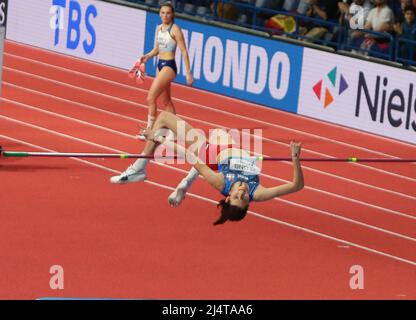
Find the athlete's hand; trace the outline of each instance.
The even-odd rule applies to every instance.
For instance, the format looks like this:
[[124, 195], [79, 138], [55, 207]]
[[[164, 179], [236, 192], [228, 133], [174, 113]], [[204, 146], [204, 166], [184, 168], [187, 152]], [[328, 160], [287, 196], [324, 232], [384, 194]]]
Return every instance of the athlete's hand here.
[[193, 78], [191, 74], [189, 72], [186, 76], [186, 81], [188, 86], [192, 86], [193, 84]]
[[153, 130], [151, 128], [147, 128], [141, 127], [140, 133], [139, 134], [143, 136], [148, 140], [154, 141], [155, 137]]
[[146, 55], [142, 56], [139, 60], [140, 60], [140, 63], [144, 63], [144, 64], [148, 61], [148, 57]]
[[301, 142], [292, 141], [291, 140], [290, 145], [292, 156], [292, 160], [299, 159], [301, 151]]

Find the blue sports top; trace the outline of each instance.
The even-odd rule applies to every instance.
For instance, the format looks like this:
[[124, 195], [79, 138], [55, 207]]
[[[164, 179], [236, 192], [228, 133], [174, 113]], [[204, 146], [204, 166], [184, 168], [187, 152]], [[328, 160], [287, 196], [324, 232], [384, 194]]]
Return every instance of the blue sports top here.
[[176, 50], [177, 43], [172, 37], [170, 33], [173, 26], [173, 24], [171, 24], [167, 30], [163, 32], [162, 29], [162, 25], [160, 25], [159, 30], [157, 34], [157, 42], [159, 46], [159, 52], [175, 52]]
[[256, 162], [255, 158], [239, 157], [229, 157], [221, 161], [218, 165], [218, 171], [222, 173], [224, 177], [224, 187], [221, 192], [224, 196], [228, 196], [232, 187], [235, 182], [240, 181], [247, 183], [249, 188], [249, 201], [253, 200], [254, 193], [257, 188], [259, 184], [259, 179], [260, 169], [256, 166]]

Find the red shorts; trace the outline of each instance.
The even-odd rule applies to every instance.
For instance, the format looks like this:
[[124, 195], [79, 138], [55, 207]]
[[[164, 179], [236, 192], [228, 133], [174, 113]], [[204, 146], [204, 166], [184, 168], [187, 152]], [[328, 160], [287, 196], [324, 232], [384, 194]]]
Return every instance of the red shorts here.
[[206, 163], [208, 167], [215, 171], [218, 170], [217, 157], [220, 152], [226, 149], [232, 148], [234, 144], [222, 145], [210, 144], [206, 144], [205, 149], [205, 157], [204, 154], [204, 145], [200, 150], [200, 158]]

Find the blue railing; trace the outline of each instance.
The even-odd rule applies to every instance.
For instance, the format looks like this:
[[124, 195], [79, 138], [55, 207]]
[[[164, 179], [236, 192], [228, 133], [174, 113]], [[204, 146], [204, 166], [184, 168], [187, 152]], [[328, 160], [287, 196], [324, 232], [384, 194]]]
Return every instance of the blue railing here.
[[[346, 27], [343, 29], [344, 35], [344, 40], [340, 49], [349, 50], [354, 50], [358, 52], [364, 52], [371, 56], [388, 60], [393, 61], [394, 56], [393, 55], [395, 42], [393, 37], [391, 34], [384, 32], [383, 33], [365, 29], [355, 30]], [[361, 43], [366, 39], [371, 39], [369, 38], [377, 39], [377, 40], [373, 47], [369, 49], [366, 49], [361, 46]], [[356, 42], [349, 36], [354, 32], [364, 33], [364, 36], [357, 37]], [[384, 50], [380, 49], [380, 44], [388, 45], [388, 49]]]
[[[199, 16], [209, 20], [219, 21], [247, 28], [265, 32], [271, 35], [275, 34], [279, 34], [292, 39], [303, 40], [331, 47], [336, 50], [354, 50], [375, 57], [407, 64], [416, 65], [416, 61], [411, 59], [400, 57], [399, 51], [400, 43], [405, 42], [415, 44], [415, 41], [400, 38], [396, 39], [389, 33], [382, 33], [369, 30], [359, 30], [359, 31], [378, 39], [374, 48], [367, 49], [363, 49], [359, 43], [352, 42], [349, 36], [350, 32], [355, 30], [350, 29], [349, 26], [343, 26], [336, 22], [320, 19], [310, 17], [291, 12], [266, 8], [262, 8], [255, 6], [255, 1], [250, 1], [254, 3], [245, 3], [229, 0], [199, 1], [197, 0], [193, 1], [177, 0], [173, 1], [177, 12]], [[264, 24], [265, 19], [259, 17], [271, 17], [278, 14], [293, 17], [296, 23], [296, 29], [292, 34], [284, 31], [266, 27]], [[219, 17], [217, 8], [219, 3], [226, 4], [231, 4], [246, 13], [246, 20], [242, 19], [232, 20]], [[300, 35], [299, 28], [306, 23], [311, 23], [315, 26], [320, 26], [328, 29], [328, 32], [324, 35], [322, 39], [309, 37], [305, 35]], [[128, 1], [147, 5], [151, 7], [159, 7], [159, 0], [126, 0]], [[203, 3], [210, 3], [214, 7], [200, 14], [196, 10], [197, 6]], [[194, 2], [193, 11], [187, 11], [186, 3]], [[380, 49], [380, 42], [384, 42], [384, 46], [389, 45], [385, 50]]]
[[[416, 60], [415, 62], [416, 54], [416, 40], [412, 40], [400, 37], [396, 39], [396, 61], [405, 64], [412, 65], [416, 65]], [[408, 57], [403, 57], [402, 55], [404, 52], [407, 56]], [[405, 48], [401, 47], [403, 46], [407, 46]]]

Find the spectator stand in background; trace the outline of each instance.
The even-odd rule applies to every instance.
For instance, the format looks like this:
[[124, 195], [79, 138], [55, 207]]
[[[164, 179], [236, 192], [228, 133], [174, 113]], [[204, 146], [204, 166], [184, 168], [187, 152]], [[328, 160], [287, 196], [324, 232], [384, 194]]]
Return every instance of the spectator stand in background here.
[[297, 39], [332, 47], [332, 48], [337, 50], [340, 38], [338, 36], [338, 15], [337, 0], [285, 0], [282, 9], [288, 11], [296, 20], [296, 31], [294, 34]]
[[169, 2], [175, 7], [175, 11], [178, 12], [194, 16], [199, 16], [208, 19], [212, 18], [213, 13], [211, 5], [212, 5], [213, 1], [205, 0], [191, 0], [187, 1], [183, 0], [175, 0], [171, 1], [161, 0], [146, 0], [142, 1], [136, 0], [126, 0], [129, 1], [146, 5], [152, 8], [157, 8], [163, 3]]
[[[364, 36], [359, 39], [352, 39], [347, 37], [348, 29], [344, 29], [344, 38], [347, 39], [343, 44], [344, 50], [349, 50], [355, 53], [360, 54], [366, 56], [370, 56], [382, 59], [393, 61], [394, 43], [394, 39], [392, 35], [388, 33], [382, 32], [377, 32], [367, 29], [361, 30]], [[370, 42], [364, 43], [365, 40]], [[380, 47], [379, 43], [382, 45]]]
[[339, 20], [340, 28], [338, 31], [341, 35], [340, 45], [339, 49], [345, 50], [345, 44], [348, 42], [352, 42], [356, 41], [356, 39], [364, 37], [364, 33], [360, 30], [364, 28], [364, 26], [368, 15], [373, 6], [370, 0], [354, 0], [350, 3], [344, 1], [338, 3], [340, 13]]
[[[205, 20], [212, 20], [259, 31], [265, 32], [270, 36], [284, 37], [313, 43], [330, 47], [334, 50], [352, 51], [360, 54], [398, 62], [408, 65], [416, 65], [415, 56], [415, 38], [408, 35], [407, 30], [404, 35], [397, 33], [398, 25], [393, 26], [394, 12], [398, 17], [398, 21], [403, 14], [404, 6], [410, 2], [416, 5], [416, 0], [238, 0], [215, 0], [211, 1], [199, 0], [175, 0], [170, 2], [174, 4], [177, 12], [192, 16], [198, 16]], [[351, 28], [350, 21], [356, 14], [358, 7], [364, 7], [364, 21], [368, 13], [371, 18], [371, 23], [364, 26], [369, 29], [363, 30]], [[383, 12], [390, 12], [380, 19], [380, 14], [375, 14], [371, 17], [369, 8], [374, 4], [380, 5], [381, 1], [388, 9]], [[156, 8], [165, 0], [127, 0]], [[387, 23], [388, 27], [385, 31], [381, 26]], [[387, 17], [387, 21], [382, 20]]]
[[[239, 6], [235, 4], [235, 1], [223, 1], [219, 0], [221, 1], [214, 1], [211, 5], [211, 7], [214, 13], [214, 17], [219, 19], [225, 21], [225, 22], [236, 23], [239, 17], [240, 11]], [[246, 22], [242, 21], [241, 25], [246, 25]]]
[[351, 47], [354, 52], [379, 58], [393, 60], [393, 49], [394, 45], [393, 36], [394, 14], [392, 10], [387, 5], [387, 0], [375, 0], [375, 7], [371, 9], [367, 17], [363, 31], [363, 36], [352, 38], [354, 39], [349, 39], [347, 47]]
[[335, 0], [300, 0], [297, 9], [297, 13], [309, 18], [311, 19], [301, 19], [302, 26], [299, 31], [299, 36], [307, 41], [316, 42], [321, 42], [319, 40], [326, 39], [321, 43], [325, 45], [332, 40], [333, 34], [335, 33], [338, 26], [337, 15], [338, 8], [333, 6]]
[[212, 1], [202, 0], [183, 1], [177, 0], [176, 3], [175, 9], [179, 12], [180, 12], [193, 16], [197, 16], [208, 19], [212, 19], [213, 13], [213, 11], [211, 5]]
[[294, 34], [297, 30], [297, 26], [296, 19], [292, 16], [284, 14], [277, 14], [273, 16], [266, 20], [265, 24], [265, 28], [267, 28], [267, 30], [271, 31], [271, 34], [276, 35], [281, 35], [286, 36], [290, 34]]
[[416, 42], [416, 11], [414, 7], [409, 5], [403, 9], [404, 17], [404, 21], [400, 24], [395, 24], [394, 28], [397, 35], [396, 54], [396, 61], [398, 61], [407, 64], [411, 64], [415, 61], [416, 57], [416, 52], [415, 48]]
[[[259, 26], [265, 26], [265, 25], [270, 17], [274, 15], [273, 12], [276, 11], [281, 11], [283, 6], [284, 0], [256, 0], [255, 5], [255, 7], [259, 9], [256, 16], [255, 21], [256, 25]], [[267, 9], [272, 10], [274, 11], [266, 11]]]
[[[255, 29], [268, 32], [271, 35], [279, 35], [296, 39], [302, 39], [310, 42], [314, 42], [319, 44], [330, 45], [336, 49], [339, 40], [333, 38], [333, 30], [338, 27], [337, 18], [332, 18], [332, 21], [304, 15], [302, 13], [306, 12], [309, 7], [309, 0], [286, 0], [279, 2], [269, 2], [265, 1], [260, 3], [262, 7], [252, 6], [252, 17], [247, 21], [252, 24], [251, 27]], [[301, 27], [308, 23], [312, 25], [316, 24], [316, 28], [310, 34], [301, 34]], [[232, 2], [240, 7], [241, 3]]]
[[412, 5], [412, 0], [397, 0], [392, 3], [388, 3], [388, 5], [393, 11], [395, 18], [395, 22], [401, 24], [404, 20], [404, 10], [407, 6]]

